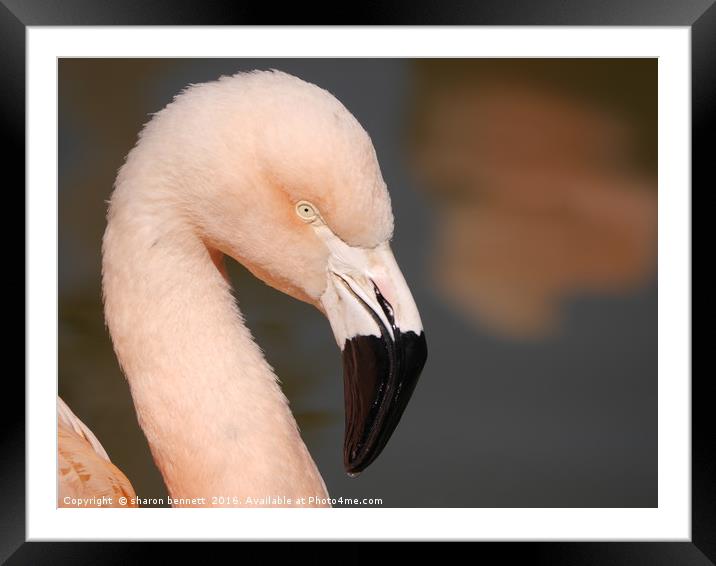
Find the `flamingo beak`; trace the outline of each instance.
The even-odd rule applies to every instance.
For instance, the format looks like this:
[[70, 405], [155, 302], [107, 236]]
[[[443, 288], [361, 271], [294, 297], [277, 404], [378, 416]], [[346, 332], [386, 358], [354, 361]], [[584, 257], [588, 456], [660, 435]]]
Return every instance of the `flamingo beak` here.
[[418, 311], [408, 287], [388, 245], [384, 244], [374, 249], [352, 249], [351, 253], [342, 253], [329, 264], [328, 285], [321, 299], [322, 306], [329, 320], [338, 344], [342, 350], [344, 381], [345, 415], [344, 466], [348, 475], [357, 475], [373, 462], [385, 447], [401, 418], [414, 390], [427, 357], [426, 341]]

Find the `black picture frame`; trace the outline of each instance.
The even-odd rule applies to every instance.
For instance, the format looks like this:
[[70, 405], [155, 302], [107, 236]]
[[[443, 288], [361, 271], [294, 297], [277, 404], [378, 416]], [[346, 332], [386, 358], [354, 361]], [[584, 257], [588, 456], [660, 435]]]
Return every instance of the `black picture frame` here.
[[[352, 25], [548, 25], [687, 26], [691, 28], [692, 68], [692, 186], [716, 187], [709, 140], [713, 137], [716, 100], [716, 7], [713, 0], [645, 0], [626, 2], [619, 0], [546, 0], [539, 3], [515, 0], [432, 2], [425, 1], [365, 3], [347, 10], [341, 2], [332, 8], [322, 4], [278, 7], [266, 2], [259, 6], [228, 1], [168, 0], [153, 1], [67, 0], [60, 2], [33, 0], [0, 0], [0, 56], [3, 88], [0, 92], [0, 115], [5, 142], [5, 172], [14, 171], [15, 184], [5, 187], [25, 186], [25, 35], [27, 26], [100, 25], [184, 25], [345, 24], [349, 13]], [[469, 556], [477, 561], [490, 552], [499, 556], [501, 563], [519, 560], [537, 564], [681, 564], [716, 564], [716, 445], [708, 384], [711, 376], [692, 372], [692, 534], [690, 542], [578, 542], [480, 543], [471, 547]], [[150, 545], [130, 543], [25, 543], [25, 428], [24, 385], [16, 375], [6, 375], [3, 413], [8, 423], [3, 427], [1, 450], [0, 559], [10, 564], [113, 564], [141, 562], [147, 558]], [[372, 546], [353, 543], [334, 551], [317, 553], [305, 544], [303, 551], [338, 562], [364, 563], [376, 554]], [[265, 544], [240, 551], [241, 559], [265, 559]], [[183, 546], [180, 551], [186, 560], [196, 551], [206, 560], [206, 551]], [[170, 559], [170, 551], [162, 546], [163, 559]]]

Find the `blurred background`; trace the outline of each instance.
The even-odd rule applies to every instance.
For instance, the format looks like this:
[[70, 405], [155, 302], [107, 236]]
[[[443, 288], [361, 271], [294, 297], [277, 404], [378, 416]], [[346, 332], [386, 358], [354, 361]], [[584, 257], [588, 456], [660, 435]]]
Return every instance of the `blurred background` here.
[[103, 320], [100, 289], [101, 239], [114, 178], [143, 124], [185, 86], [244, 70], [276, 68], [326, 88], [346, 105], [372, 137], [397, 217], [393, 248], [421, 312], [429, 347], [429, 360], [408, 409], [386, 450], [360, 478], [347, 478], [342, 467], [343, 399], [340, 353], [321, 313], [264, 285], [233, 261], [227, 262], [247, 323], [281, 380], [305, 440], [333, 497], [381, 497], [386, 507], [657, 507], [657, 59], [60, 59], [59, 66], [59, 394], [100, 439], [115, 464], [124, 471], [141, 497], [161, 497], [167, 494], [135, 416], [127, 384], [118, 367]]

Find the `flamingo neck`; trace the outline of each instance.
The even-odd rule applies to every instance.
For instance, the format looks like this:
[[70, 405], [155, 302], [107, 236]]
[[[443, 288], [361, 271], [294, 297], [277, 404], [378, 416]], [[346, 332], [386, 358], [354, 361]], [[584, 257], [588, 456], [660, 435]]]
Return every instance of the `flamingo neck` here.
[[139, 421], [172, 498], [186, 500], [177, 504], [242, 506], [268, 496], [289, 505], [302, 504], [298, 498], [327, 497], [323, 481], [298, 432], [297, 426], [274, 374], [244, 324], [229, 285], [216, 265], [223, 263], [222, 255], [209, 249], [197, 235], [166, 209], [132, 196], [130, 188], [119, 185], [113, 196], [103, 246], [103, 287], [106, 320], [117, 355], [129, 383]]

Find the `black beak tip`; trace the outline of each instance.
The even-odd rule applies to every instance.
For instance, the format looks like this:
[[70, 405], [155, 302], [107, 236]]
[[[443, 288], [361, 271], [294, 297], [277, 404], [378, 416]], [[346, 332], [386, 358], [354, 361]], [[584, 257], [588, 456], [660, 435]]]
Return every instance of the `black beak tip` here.
[[369, 466], [382, 451], [396, 428], [414, 390], [427, 358], [427, 347], [424, 332], [416, 333], [411, 331], [403, 333], [396, 329], [394, 340], [389, 340], [384, 336], [358, 336], [346, 341], [343, 352], [345, 404], [346, 412], [346, 424], [344, 450], [344, 469], [349, 476], [355, 477]]

